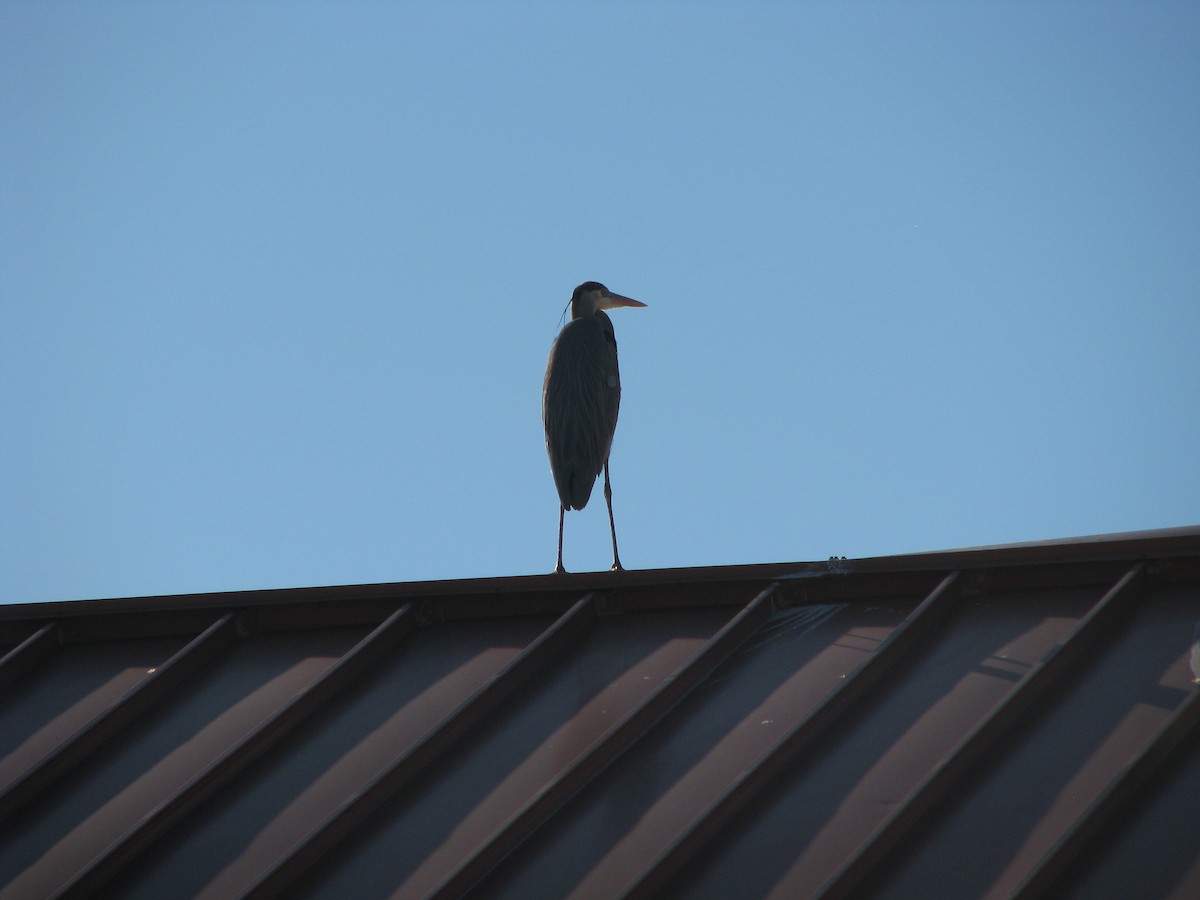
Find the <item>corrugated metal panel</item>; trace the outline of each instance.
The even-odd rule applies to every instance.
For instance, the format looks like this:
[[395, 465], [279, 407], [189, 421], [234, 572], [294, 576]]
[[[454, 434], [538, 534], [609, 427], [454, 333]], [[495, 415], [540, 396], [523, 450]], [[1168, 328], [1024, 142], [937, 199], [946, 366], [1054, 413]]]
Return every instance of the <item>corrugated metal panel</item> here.
[[181, 897], [882, 896], [1050, 896], [1200, 896], [1200, 832], [1193, 824], [1200, 784], [1200, 528], [1163, 532], [881, 559], [151, 598], [0, 608], [0, 898], [68, 896]]

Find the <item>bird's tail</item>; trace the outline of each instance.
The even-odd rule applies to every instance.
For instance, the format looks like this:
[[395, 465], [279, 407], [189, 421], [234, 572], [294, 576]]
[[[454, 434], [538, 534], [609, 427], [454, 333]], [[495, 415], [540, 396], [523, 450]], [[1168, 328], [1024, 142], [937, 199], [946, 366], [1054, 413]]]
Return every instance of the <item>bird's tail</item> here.
[[564, 478], [557, 484], [561, 504], [565, 509], [583, 510], [588, 503], [598, 475], [590, 473], [577, 466], [569, 466], [564, 474]]

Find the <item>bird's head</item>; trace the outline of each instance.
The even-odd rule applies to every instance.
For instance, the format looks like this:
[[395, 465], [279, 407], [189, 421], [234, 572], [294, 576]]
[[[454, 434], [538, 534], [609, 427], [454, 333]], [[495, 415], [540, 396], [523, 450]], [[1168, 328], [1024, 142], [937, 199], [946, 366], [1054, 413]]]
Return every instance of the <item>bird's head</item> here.
[[645, 303], [614, 293], [598, 282], [588, 281], [580, 285], [574, 290], [571, 301], [572, 319], [594, 315], [597, 311], [621, 307], [646, 307]]

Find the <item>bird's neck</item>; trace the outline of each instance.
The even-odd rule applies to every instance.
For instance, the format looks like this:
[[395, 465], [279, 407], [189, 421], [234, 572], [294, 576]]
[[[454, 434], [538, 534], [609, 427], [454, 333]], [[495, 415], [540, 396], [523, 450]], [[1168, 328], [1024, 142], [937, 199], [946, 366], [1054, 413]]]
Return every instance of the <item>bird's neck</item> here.
[[576, 319], [585, 318], [596, 314], [598, 310], [594, 304], [586, 301], [572, 303], [572, 319]]

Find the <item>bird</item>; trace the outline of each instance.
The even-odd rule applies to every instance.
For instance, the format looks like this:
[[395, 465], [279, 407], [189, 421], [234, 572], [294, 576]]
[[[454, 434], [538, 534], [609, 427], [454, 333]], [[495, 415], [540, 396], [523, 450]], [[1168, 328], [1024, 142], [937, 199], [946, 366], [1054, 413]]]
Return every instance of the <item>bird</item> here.
[[612, 493], [609, 472], [609, 455], [617, 421], [621, 391], [614, 328], [604, 310], [622, 307], [646, 307], [645, 303], [614, 293], [597, 281], [586, 281], [574, 289], [570, 304], [572, 319], [563, 326], [550, 350], [542, 393], [542, 409], [547, 451], [560, 503], [556, 574], [565, 572], [562, 559], [564, 512], [585, 508], [600, 472], [604, 473], [604, 492], [608, 511], [613, 548], [612, 571], [621, 571], [612, 508]]

